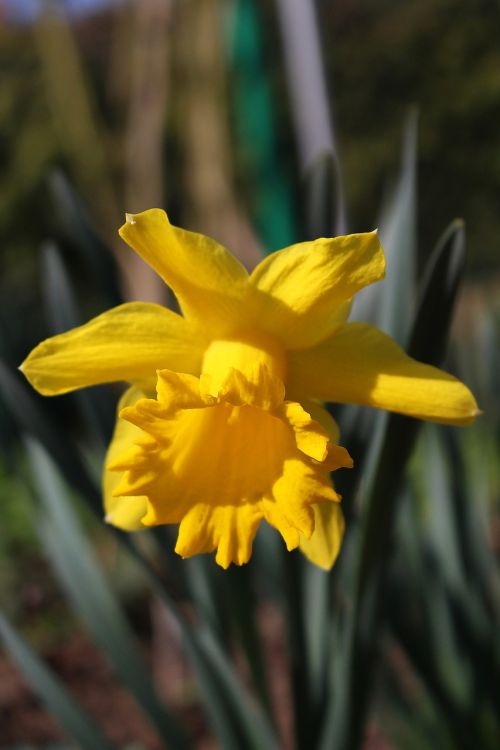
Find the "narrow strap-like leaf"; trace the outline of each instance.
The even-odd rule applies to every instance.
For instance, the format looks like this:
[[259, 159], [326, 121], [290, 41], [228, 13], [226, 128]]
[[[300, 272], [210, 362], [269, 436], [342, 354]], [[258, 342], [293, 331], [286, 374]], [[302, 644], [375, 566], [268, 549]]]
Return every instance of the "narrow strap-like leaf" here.
[[42, 447], [30, 439], [27, 443], [29, 457], [33, 467], [33, 478], [42, 506], [37, 527], [56, 574], [71, 603], [111, 662], [115, 670], [164, 740], [174, 748], [188, 748], [189, 744], [177, 721], [157, 699], [145, 665], [140, 657], [131, 632], [120, 607], [97, 564], [80, 528], [55, 468]]
[[80, 705], [50, 668], [35, 654], [31, 648], [9, 623], [0, 613], [0, 639], [6, 651], [11, 657], [26, 678], [64, 730], [78, 745], [83, 750], [113, 750], [113, 745], [104, 735], [92, 718]]

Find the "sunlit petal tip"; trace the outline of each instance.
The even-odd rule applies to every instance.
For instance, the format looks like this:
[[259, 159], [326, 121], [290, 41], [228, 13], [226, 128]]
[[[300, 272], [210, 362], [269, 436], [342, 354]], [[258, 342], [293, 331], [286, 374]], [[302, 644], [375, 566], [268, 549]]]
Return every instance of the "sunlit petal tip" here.
[[300, 536], [296, 529], [288, 528], [290, 529], [281, 529], [280, 532], [284, 539], [287, 550], [290, 552], [298, 548], [300, 541]]
[[59, 395], [63, 390], [50, 382], [50, 372], [47, 379], [44, 376], [44, 370], [49, 368], [44, 367], [44, 364], [51, 354], [50, 347], [46, 345], [51, 339], [42, 342], [35, 347], [19, 366], [18, 369], [24, 376], [35, 390], [42, 395], [47, 396]]
[[144, 225], [145, 223], [154, 221], [164, 223], [169, 225], [170, 223], [166, 213], [163, 209], [153, 208], [136, 214], [125, 212], [125, 222], [118, 230], [120, 236], [126, 241], [128, 236], [129, 228], [132, 231], [136, 231], [140, 225]]

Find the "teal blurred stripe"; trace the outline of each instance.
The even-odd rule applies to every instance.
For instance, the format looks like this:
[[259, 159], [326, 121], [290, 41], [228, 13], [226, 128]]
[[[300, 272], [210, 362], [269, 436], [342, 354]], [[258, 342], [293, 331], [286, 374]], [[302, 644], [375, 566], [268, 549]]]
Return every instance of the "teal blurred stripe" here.
[[271, 88], [264, 62], [262, 24], [256, 4], [250, 0], [234, 0], [228, 11], [227, 36], [227, 56], [229, 65], [233, 123], [236, 149], [240, 156], [247, 190], [250, 197], [250, 209], [254, 225], [267, 253], [294, 243], [297, 239], [292, 200], [292, 193], [284, 166], [279, 158], [275, 118]]

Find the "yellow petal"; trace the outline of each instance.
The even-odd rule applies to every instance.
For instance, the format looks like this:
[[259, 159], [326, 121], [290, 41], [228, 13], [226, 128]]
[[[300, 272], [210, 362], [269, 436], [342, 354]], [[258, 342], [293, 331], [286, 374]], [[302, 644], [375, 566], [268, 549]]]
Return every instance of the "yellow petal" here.
[[[140, 520], [146, 514], [147, 498], [139, 496], [124, 496], [114, 497], [113, 493], [120, 479], [120, 475], [109, 470], [108, 466], [119, 456], [133, 448], [135, 442], [141, 435], [141, 430], [123, 419], [117, 419], [113, 437], [107, 452], [103, 475], [103, 488], [104, 506], [106, 514], [105, 521], [126, 531], [133, 531], [145, 528]], [[133, 386], [127, 390], [120, 399], [117, 412], [126, 406], [131, 406], [146, 395], [139, 389]]]
[[[310, 537], [314, 527], [312, 504], [339, 500], [329, 481], [329, 461], [328, 438], [323, 429], [298, 408], [288, 405], [276, 413], [246, 404], [236, 405], [224, 399], [204, 398], [195, 388], [196, 378], [161, 370], [158, 374], [158, 400], [142, 399], [121, 412], [122, 416], [144, 431], [134, 448], [115, 460], [112, 468], [125, 470], [113, 494], [147, 496], [147, 512], [141, 521], [146, 525], [181, 523], [176, 550], [185, 557], [217, 548], [217, 562], [225, 568], [232, 562], [242, 564], [248, 560], [254, 536], [260, 521], [264, 519], [279, 530], [290, 549], [298, 545], [300, 533]], [[305, 455], [304, 448], [315, 456]]]
[[153, 209], [134, 215], [127, 214], [127, 221], [119, 230], [120, 236], [148, 263], [154, 268], [175, 293], [186, 317], [196, 322], [212, 338], [242, 326], [244, 312], [242, 301], [248, 287], [248, 274], [242, 265], [224, 248], [211, 238], [172, 226], [165, 212], [159, 209]]
[[339, 553], [344, 532], [344, 521], [341, 507], [336, 503], [322, 503], [314, 506], [315, 522], [314, 532], [309, 539], [300, 535], [300, 549], [307, 558], [314, 564], [327, 571], [331, 569]]
[[472, 422], [479, 412], [475, 399], [467, 387], [451, 375], [431, 366], [419, 362], [407, 356], [399, 346], [387, 335], [370, 325], [361, 323], [345, 324], [329, 339], [316, 347], [290, 354], [287, 387], [293, 392], [307, 393], [315, 398], [327, 401], [366, 405], [436, 422], [460, 425]]
[[251, 274], [250, 281], [255, 288], [256, 317], [264, 328], [284, 341], [289, 349], [299, 349], [309, 347], [326, 338], [340, 325], [344, 323], [349, 313], [351, 297], [361, 288], [383, 278], [385, 271], [385, 261], [383, 251], [376, 232], [327, 239], [324, 238], [291, 246], [273, 254], [264, 259]]
[[82, 326], [43, 341], [31, 353], [20, 368], [34, 388], [44, 395], [59, 395], [78, 388], [103, 383], [117, 381], [140, 382], [155, 379], [157, 369], [166, 367], [189, 373], [198, 373], [201, 365], [202, 349], [191, 327], [185, 319], [160, 305], [136, 302], [122, 305], [103, 313]]

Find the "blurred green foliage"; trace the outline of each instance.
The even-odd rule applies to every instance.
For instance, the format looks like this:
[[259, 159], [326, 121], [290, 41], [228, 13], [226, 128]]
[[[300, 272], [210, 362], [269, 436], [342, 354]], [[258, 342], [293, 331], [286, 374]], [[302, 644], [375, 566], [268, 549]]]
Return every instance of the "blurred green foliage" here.
[[419, 135], [419, 241], [422, 247], [430, 247], [444, 224], [457, 217], [464, 218], [467, 229], [469, 270], [477, 272], [494, 267], [498, 260], [498, 238], [500, 231], [500, 215], [497, 198], [500, 189], [500, 49], [497, 42], [500, 29], [500, 8], [496, 0], [465, 2], [458, 0], [351, 0], [345, 3], [318, 3], [326, 59], [334, 101], [334, 112], [340, 137], [350, 213], [357, 230], [372, 223], [379, 196], [387, 187], [388, 165], [394, 164], [403, 120], [410, 104], [420, 109]]
[[[402, 123], [410, 104], [420, 108], [419, 178], [420, 182], [419, 226], [421, 247], [430, 247], [444, 224], [459, 215], [467, 221], [469, 269], [480, 272], [495, 263], [497, 248], [494, 238], [500, 235], [500, 216], [495, 198], [500, 189], [500, 50], [497, 43], [500, 26], [500, 9], [494, 0], [464, 3], [459, 0], [375, 0], [351, 0], [345, 3], [318, 2], [328, 83], [334, 98], [333, 110], [341, 148], [350, 219], [353, 229], [367, 228], [376, 221], [380, 193], [388, 189], [387, 178], [396, 163]], [[0, 232], [11, 241], [1, 249], [7, 269], [10, 264], [9, 246], [16, 245], [16, 253], [31, 248], [46, 235], [50, 224], [42, 184], [49, 165], [65, 163], [71, 174], [72, 168], [57, 137], [57, 129], [49, 109], [39, 54], [31, 27], [3, 28], [0, 34], [0, 63], [3, 75], [0, 109], [2, 128], [0, 143]], [[76, 39], [91, 86], [102, 139], [115, 175], [124, 171], [124, 103], [113, 101], [109, 90], [112, 47], [116, 42], [118, 22], [110, 12], [85, 20], [76, 27]], [[267, 64], [274, 93], [278, 95], [279, 139], [285, 148], [290, 145], [290, 133], [284, 132], [286, 100], [280, 78], [281, 63], [276, 25], [266, 23], [264, 60], [254, 60], [255, 65]], [[173, 80], [179, 90], [170, 104], [169, 123], [177, 121], [182, 105], [182, 80]], [[261, 24], [274, 17], [272, 0], [261, 0]], [[169, 181], [172, 169], [179, 171], [178, 161], [169, 165]], [[243, 65], [246, 49], [242, 47], [238, 49]], [[242, 74], [251, 76], [247, 60]], [[121, 35], [129, 43], [130, 29]], [[165, 143], [173, 136], [165, 132]]]

